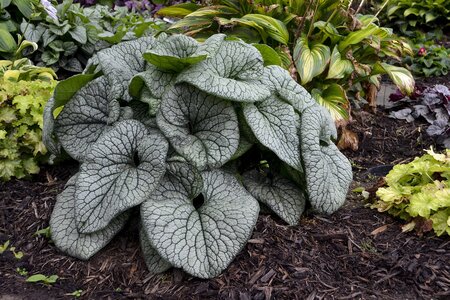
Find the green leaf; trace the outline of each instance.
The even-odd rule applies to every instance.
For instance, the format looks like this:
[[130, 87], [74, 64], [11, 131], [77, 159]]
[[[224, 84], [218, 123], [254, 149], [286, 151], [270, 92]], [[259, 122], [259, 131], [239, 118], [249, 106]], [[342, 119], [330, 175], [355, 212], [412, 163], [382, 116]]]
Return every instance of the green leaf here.
[[267, 45], [263, 44], [251, 44], [256, 48], [257, 48], [260, 53], [262, 57], [264, 62], [264, 66], [275, 65], [282, 66], [282, 62], [280, 57], [276, 51], [271, 47]]
[[301, 80], [301, 84], [303, 85], [311, 81], [315, 77], [323, 72], [327, 66], [330, 60], [330, 50], [328, 46], [321, 44], [317, 44], [310, 46], [306, 37], [302, 37], [298, 39], [294, 49], [294, 62]]
[[31, 23], [29, 23], [24, 20], [20, 25], [20, 29], [24, 36], [26, 40], [28, 40], [32, 42], [38, 43], [43, 35], [46, 29], [45, 27], [39, 24], [37, 26]]
[[386, 63], [381, 62], [377, 62], [374, 66], [373, 70], [372, 75], [383, 74], [388, 74], [391, 79], [394, 83], [400, 90], [403, 94], [410, 95], [414, 90], [415, 85], [415, 81], [411, 73], [406, 69], [402, 67], [393, 66]]
[[242, 175], [243, 183], [245, 187], [250, 193], [255, 198], [266, 205], [282, 219], [290, 225], [296, 225], [300, 222], [300, 217], [304, 210], [306, 201], [303, 192], [292, 182], [278, 175], [274, 175], [273, 178], [270, 178], [259, 171], [255, 169], [247, 172]]
[[222, 99], [209, 95], [186, 84], [179, 84], [168, 90], [162, 100], [160, 109], [157, 115], [157, 124], [160, 129], [168, 139], [177, 152], [190, 162], [200, 169], [211, 168], [218, 168], [227, 162], [237, 150], [239, 141], [239, 134], [237, 116], [231, 103]]
[[265, 88], [258, 84], [257, 79], [263, 75], [263, 60], [258, 50], [250, 45], [240, 41], [229, 41], [225, 40], [219, 41], [215, 40], [205, 40], [204, 48], [210, 45], [217, 49], [215, 54], [207, 59], [181, 72], [177, 78], [177, 83], [186, 82], [209, 94], [222, 98], [234, 101], [243, 102], [251, 102], [260, 101], [268, 97], [271, 93]]
[[86, 44], [87, 42], [87, 32], [85, 27], [79, 25], [77, 26], [76, 26], [68, 32], [73, 39], [81, 44]]
[[[174, 84], [177, 74], [165, 72], [158, 69], [152, 65], [148, 65], [146, 71], [137, 74], [131, 79], [129, 87], [129, 94], [136, 99], [142, 100], [146, 98], [150, 98], [161, 99], [162, 96], [167, 89]], [[148, 92], [148, 97], [143, 95], [143, 88], [146, 87]]]
[[34, 11], [33, 8], [33, 1], [27, 0], [12, 0], [11, 2], [15, 5], [16, 5], [19, 10], [25, 18], [30, 19]]
[[84, 162], [81, 166], [76, 185], [75, 206], [75, 215], [78, 231], [84, 233], [92, 233], [106, 228], [111, 221], [129, 209], [140, 204], [151, 195], [165, 172], [165, 161], [168, 150], [168, 143], [161, 135], [151, 134], [142, 123], [134, 120], [126, 120], [117, 123], [114, 127], [99, 138], [92, 146]]
[[45, 284], [49, 284], [56, 283], [56, 282], [59, 277], [56, 275], [46, 276], [42, 274], [36, 274], [31, 276], [26, 279], [26, 282], [36, 283], [37, 282], [41, 282]]
[[448, 209], [438, 211], [430, 217], [433, 223], [433, 229], [436, 233], [437, 236], [440, 236], [445, 233], [450, 236], [450, 208], [446, 208]]
[[370, 23], [370, 24], [356, 31], [354, 31], [348, 34], [345, 39], [344, 39], [339, 43], [338, 48], [338, 49], [340, 53], [344, 53], [344, 51], [348, 46], [357, 44], [364, 40], [364, 39], [368, 38], [377, 31], [379, 30], [379, 27], [372, 23]]
[[281, 43], [285, 45], [289, 44], [289, 32], [284, 23], [276, 19], [269, 16], [257, 14], [247, 14], [240, 19], [247, 21], [254, 22], [259, 26], [260, 26], [267, 32], [268, 36]]
[[182, 4], [171, 5], [173, 6], [164, 7], [157, 11], [157, 15], [171, 17], [178, 17], [182, 18], [186, 16], [200, 8], [201, 6], [198, 5], [193, 3], [180, 3]]
[[323, 213], [331, 213], [337, 210], [345, 201], [348, 189], [352, 179], [352, 169], [350, 163], [347, 159], [330, 140], [330, 135], [335, 135], [336, 130], [329, 114], [321, 106], [308, 107], [301, 116], [300, 137], [301, 152], [305, 171], [308, 197], [313, 209]]
[[189, 179], [193, 176], [166, 176], [150, 199], [144, 202], [141, 207], [141, 214], [144, 229], [151, 243], [162, 257], [176, 267], [181, 268], [192, 275], [202, 278], [211, 278], [220, 274], [241, 250], [250, 236], [257, 219], [259, 208], [257, 201], [246, 191], [232, 175], [219, 170], [202, 173], [204, 187], [201, 194], [193, 197], [190, 186], [196, 186], [195, 181], [191, 184], [182, 184], [178, 178]]
[[329, 112], [333, 120], [348, 120], [349, 116], [348, 110], [349, 108], [349, 102], [346, 94], [343, 88], [338, 83], [334, 83], [327, 86], [325, 89], [326, 90], [312, 89], [311, 94], [321, 106], [325, 107]]
[[[108, 93], [110, 87], [104, 75], [90, 82], [78, 91], [66, 105], [56, 119], [54, 126], [54, 132], [56, 136], [66, 152], [75, 159], [83, 161], [90, 147], [110, 125], [119, 119], [120, 109], [119, 103], [115, 100], [110, 100]], [[47, 111], [46, 119], [50, 118]], [[78, 83], [84, 82], [81, 79]]]
[[292, 106], [279, 100], [276, 96], [272, 96], [262, 101], [254, 104], [250, 103], [243, 104], [243, 112], [247, 123], [251, 128], [253, 133], [260, 143], [274, 152], [278, 157], [289, 165], [298, 170], [302, 170], [300, 154], [299, 153], [299, 141], [297, 133], [297, 129], [299, 125], [298, 117]]
[[122, 41], [128, 30], [128, 29], [126, 26], [122, 26], [122, 25], [118, 27], [115, 33], [108, 32], [106, 31], [103, 32], [98, 34], [98, 38], [107, 42], [111, 44], [116, 44]]
[[338, 46], [335, 46], [331, 55], [330, 65], [326, 79], [341, 79], [352, 72], [353, 71], [353, 67], [352, 62], [346, 59], [342, 59], [337, 47]]
[[17, 47], [17, 44], [12, 35], [6, 30], [2, 28], [0, 28], [0, 52], [2, 52], [11, 53], [15, 51]]
[[153, 48], [143, 54], [144, 59], [155, 66], [162, 71], [171, 72], [180, 72], [187, 67], [202, 61], [206, 59], [207, 55], [195, 55], [199, 45], [197, 41], [192, 38], [182, 35], [173, 35], [168, 38]]

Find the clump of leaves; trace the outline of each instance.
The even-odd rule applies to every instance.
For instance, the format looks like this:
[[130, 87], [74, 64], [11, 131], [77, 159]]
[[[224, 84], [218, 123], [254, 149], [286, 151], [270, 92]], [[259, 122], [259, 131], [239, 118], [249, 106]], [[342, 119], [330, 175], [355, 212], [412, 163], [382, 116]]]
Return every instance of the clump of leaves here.
[[39, 49], [30, 57], [35, 63], [50, 66], [56, 70], [62, 69], [70, 72], [81, 73], [88, 59], [97, 51], [118, 42], [136, 38], [153, 31], [152, 27], [158, 27], [154, 20], [137, 13], [130, 13], [127, 8], [118, 8], [112, 12], [109, 6], [98, 5], [91, 7], [81, 7], [79, 3], [74, 4], [72, 0], [66, 0], [56, 6], [56, 18], [47, 17], [36, 20], [24, 20], [20, 25], [20, 29], [26, 39], [39, 44]]
[[[90, 62], [84, 73], [61, 82], [55, 90], [54, 98], [46, 105], [44, 141], [55, 155], [64, 151], [81, 162], [80, 171], [69, 180], [64, 191], [58, 196], [50, 222], [52, 239], [57, 247], [72, 256], [87, 259], [101, 249], [125, 224], [133, 207], [140, 207], [140, 238], [143, 253], [150, 271], [158, 273], [175, 266], [197, 277], [209, 278], [220, 274], [240, 251], [251, 234], [259, 213], [259, 201], [265, 204], [290, 225], [297, 225], [307, 200], [315, 211], [331, 214], [343, 204], [352, 175], [350, 164], [331, 140], [336, 137], [336, 130], [329, 114], [313, 100], [309, 94], [289, 76], [288, 72], [277, 66], [265, 67], [263, 58], [257, 48], [236, 39], [230, 40], [220, 33], [201, 43], [183, 35], [148, 37], [121, 43], [99, 52]], [[55, 120], [52, 111], [63, 105], [62, 111]]]
[[57, 82], [53, 79], [55, 75], [52, 69], [33, 66], [26, 58], [15, 61], [0, 61], [0, 166], [0, 180], [8, 180], [12, 177], [21, 178], [27, 175], [39, 172], [39, 164], [47, 161], [47, 151], [42, 141], [43, 114], [44, 106], [52, 94]]
[[379, 88], [381, 75], [386, 73], [398, 87], [405, 93], [413, 92], [414, 80], [408, 69], [392, 65], [392, 59], [400, 62], [405, 53], [412, 54], [410, 46], [401, 38], [393, 34], [392, 29], [378, 26], [378, 17], [371, 15], [360, 15], [351, 8], [352, 1], [328, 0], [303, 1], [271, 0], [240, 1], [236, 0], [213, 0], [211, 7], [209, 2], [205, 2], [201, 5], [190, 3], [184, 3], [160, 9], [157, 14], [169, 17], [176, 17], [181, 19], [169, 27], [169, 31], [182, 32], [200, 39], [219, 32], [251, 42], [271, 56], [272, 62], [289, 70], [320, 104], [327, 108], [335, 119], [347, 119], [349, 111], [349, 100], [374, 102], [373, 91]]
[[446, 148], [450, 149], [450, 91], [446, 86], [438, 84], [432, 87], [427, 88], [422, 91], [418, 91], [413, 98], [406, 97], [399, 92], [390, 96], [391, 99], [402, 102], [401, 105], [407, 105], [408, 107], [395, 111], [391, 112], [389, 116], [399, 119], [404, 119], [410, 122], [418, 118], [425, 119], [430, 124], [426, 130], [427, 134], [437, 139], [437, 142], [443, 144]]
[[450, 235], [450, 150], [447, 149], [443, 154], [435, 153], [432, 148], [426, 154], [421, 157], [416, 158], [411, 162], [407, 164], [400, 164], [395, 166], [386, 177], [386, 183], [388, 187], [379, 188], [376, 194], [380, 199], [371, 206], [381, 212], [388, 211], [386, 212], [412, 222], [405, 227], [409, 229], [421, 224], [421, 228], [415, 228], [421, 231], [427, 231], [426, 227], [429, 222], [432, 222], [432, 228], [437, 235], [447, 234]]
[[26, 282], [35, 283], [42, 283], [48, 285], [55, 284], [59, 277], [56, 275], [52, 275], [48, 276], [41, 274], [36, 274], [31, 276], [26, 279]]

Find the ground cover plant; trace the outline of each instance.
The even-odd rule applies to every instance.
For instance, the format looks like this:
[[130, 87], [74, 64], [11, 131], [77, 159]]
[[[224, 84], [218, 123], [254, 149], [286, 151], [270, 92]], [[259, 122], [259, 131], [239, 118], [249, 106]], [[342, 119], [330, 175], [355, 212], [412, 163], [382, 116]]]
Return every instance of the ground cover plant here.
[[436, 142], [443, 145], [450, 150], [450, 91], [447, 86], [440, 84], [436, 84], [436, 85], [422, 89], [417, 89], [415, 93], [412, 97], [405, 97], [402, 93], [398, 92], [390, 95], [390, 99], [400, 105], [401, 109], [395, 107], [390, 114], [394, 118], [406, 120], [410, 123], [416, 119], [424, 119], [430, 124], [426, 129], [426, 133], [436, 139]]
[[[44, 142], [55, 155], [64, 151], [81, 163], [80, 171], [69, 180], [63, 193], [58, 196], [50, 222], [53, 241], [58, 248], [72, 256], [87, 259], [101, 249], [124, 226], [134, 206], [140, 208], [141, 246], [150, 272], [161, 272], [173, 266], [180, 268], [197, 277], [208, 278], [219, 275], [239, 252], [250, 236], [258, 216], [260, 200], [289, 225], [297, 224], [307, 202], [316, 212], [331, 213], [343, 205], [352, 176], [350, 164], [333, 143], [337, 131], [330, 116], [284, 69], [273, 65], [265, 67], [263, 57], [256, 47], [220, 34], [211, 37], [201, 44], [183, 35], [148, 37], [121, 43], [97, 53], [89, 63], [84, 73], [65, 80], [58, 85], [53, 99], [46, 105]], [[63, 111], [54, 120], [53, 111], [63, 105]]]
[[450, 150], [447, 149], [444, 153], [436, 153], [432, 150], [427, 150], [427, 154], [416, 158], [411, 162], [407, 164], [396, 164], [386, 177], [386, 183], [388, 187], [379, 188], [376, 194], [380, 199], [371, 206], [381, 212], [386, 211], [392, 215], [397, 216], [410, 222], [410, 223], [404, 226], [405, 230], [410, 230], [414, 228], [421, 232], [425, 232], [433, 230], [438, 236], [444, 234], [450, 235]]
[[35, 174], [39, 172], [39, 164], [47, 161], [47, 151], [42, 141], [43, 113], [44, 107], [51, 95], [56, 85], [55, 74], [52, 69], [34, 66], [27, 58], [12, 61], [0, 60], [0, 180], [8, 180], [12, 177], [21, 178], [30, 174]]
[[198, 5], [190, 3], [176, 5], [158, 10], [158, 15], [182, 18], [168, 29], [201, 39], [218, 32], [241, 38], [248, 42], [259, 44], [256, 46], [273, 55], [273, 62], [286, 68], [313, 96], [317, 101], [329, 109], [335, 119], [348, 118], [349, 100], [360, 100], [375, 105], [374, 93], [379, 88], [381, 75], [386, 73], [405, 94], [412, 92], [414, 85], [413, 77], [407, 69], [393, 65], [392, 61], [400, 61], [405, 54], [413, 54], [405, 40], [393, 34], [392, 30], [378, 25], [378, 18], [373, 15], [358, 15], [351, 7], [352, 1], [329, 0], [305, 1], [287, 1], [279, 0], [261, 1], [238, 1], [218, 0], [208, 4]]

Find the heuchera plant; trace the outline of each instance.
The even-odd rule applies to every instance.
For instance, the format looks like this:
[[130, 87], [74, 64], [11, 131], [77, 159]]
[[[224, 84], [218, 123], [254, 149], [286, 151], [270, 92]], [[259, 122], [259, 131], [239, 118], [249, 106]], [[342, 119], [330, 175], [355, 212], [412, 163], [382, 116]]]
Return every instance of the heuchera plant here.
[[[80, 172], [71, 178], [57, 200], [50, 222], [53, 241], [60, 250], [78, 258], [87, 259], [103, 247], [125, 224], [133, 207], [140, 207], [140, 236], [143, 253], [150, 272], [162, 272], [174, 266], [202, 279], [219, 275], [240, 251], [251, 234], [259, 213], [259, 200], [290, 225], [297, 225], [307, 200], [317, 212], [332, 213], [343, 204], [352, 175], [350, 163], [338, 150], [331, 140], [337, 136], [330, 115], [314, 101], [308, 93], [289, 76], [288, 72], [277, 66], [264, 66], [264, 59], [256, 48], [239, 40], [230, 40], [220, 34], [208, 38], [203, 44], [183, 35], [148, 37], [121, 43], [101, 51], [91, 59], [84, 73], [65, 80], [57, 86], [53, 98], [46, 107], [44, 141], [55, 155], [63, 150], [81, 162]], [[55, 120], [52, 111], [63, 105], [62, 111]]]

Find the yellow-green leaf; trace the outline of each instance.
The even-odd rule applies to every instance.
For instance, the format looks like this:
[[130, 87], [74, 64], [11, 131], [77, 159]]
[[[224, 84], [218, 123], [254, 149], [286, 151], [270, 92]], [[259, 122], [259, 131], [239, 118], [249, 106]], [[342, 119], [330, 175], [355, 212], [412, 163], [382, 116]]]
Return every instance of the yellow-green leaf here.
[[303, 85], [309, 82], [316, 76], [320, 74], [324, 71], [330, 60], [330, 48], [327, 46], [322, 44], [318, 44], [310, 46], [306, 37], [302, 37], [298, 39], [294, 49], [294, 62], [301, 80], [301, 84]]
[[388, 74], [388, 75], [394, 83], [400, 90], [403, 94], [410, 95], [414, 91], [415, 81], [412, 75], [408, 70], [404, 68], [391, 65], [384, 63], [377, 62], [374, 67], [372, 75], [383, 74]]
[[268, 36], [277, 41], [283, 44], [287, 45], [289, 41], [289, 32], [285, 24], [279, 20], [268, 16], [256, 14], [247, 14], [240, 19], [242, 20], [251, 21], [257, 24], [265, 30]]
[[328, 74], [326, 78], [329, 79], [340, 79], [345, 77], [345, 75], [350, 74], [353, 70], [353, 66], [350, 60], [344, 59], [341, 58], [341, 55], [337, 48], [337, 46], [335, 46], [331, 55], [331, 57], [329, 69]]
[[326, 108], [330, 113], [334, 120], [340, 120], [349, 118], [348, 109], [349, 103], [346, 94], [344, 90], [340, 85], [336, 84], [331, 84], [323, 90], [315, 89], [311, 90], [311, 94], [318, 103]]
[[346, 38], [339, 43], [339, 51], [342, 52], [350, 45], [358, 44], [359, 43], [363, 40], [369, 37], [380, 28], [371, 22], [369, 25], [358, 30], [350, 33]]
[[163, 7], [162, 9], [158, 10], [156, 14], [161, 16], [176, 17], [184, 17], [195, 11], [201, 7], [201, 6], [197, 5], [193, 3], [181, 3], [183, 4], [178, 4], [167, 7]]

